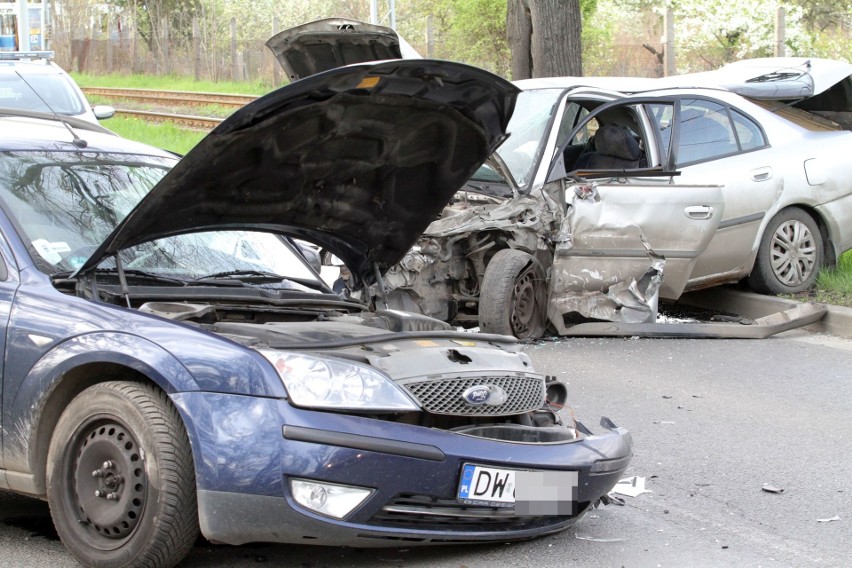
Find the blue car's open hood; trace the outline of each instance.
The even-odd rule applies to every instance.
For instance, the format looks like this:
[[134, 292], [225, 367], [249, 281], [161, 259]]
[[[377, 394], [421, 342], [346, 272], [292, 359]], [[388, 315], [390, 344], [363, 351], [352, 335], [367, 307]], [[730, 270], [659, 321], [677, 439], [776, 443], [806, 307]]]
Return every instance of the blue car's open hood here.
[[79, 271], [86, 271], [123, 248], [167, 236], [203, 230], [260, 229], [281, 232], [316, 243], [340, 257], [363, 282], [372, 283], [376, 264], [381, 271], [399, 261], [452, 196], [502, 141], [518, 89], [492, 73], [461, 64], [424, 60], [398, 60], [345, 67], [308, 77], [262, 97], [233, 114], [190, 151], [130, 213]]

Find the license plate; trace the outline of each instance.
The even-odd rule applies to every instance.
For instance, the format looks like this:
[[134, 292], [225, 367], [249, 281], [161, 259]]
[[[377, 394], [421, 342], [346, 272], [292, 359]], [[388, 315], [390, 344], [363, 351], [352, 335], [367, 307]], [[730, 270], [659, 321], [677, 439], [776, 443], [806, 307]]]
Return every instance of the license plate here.
[[494, 507], [512, 507], [515, 502], [515, 479], [517, 470], [495, 468], [466, 463], [463, 467], [458, 492], [458, 500], [466, 504]]
[[538, 516], [549, 515], [574, 516], [579, 513], [577, 509], [579, 480], [577, 471], [534, 471], [497, 468], [465, 463], [462, 468], [457, 500], [467, 505], [506, 508], [513, 508], [518, 516]]

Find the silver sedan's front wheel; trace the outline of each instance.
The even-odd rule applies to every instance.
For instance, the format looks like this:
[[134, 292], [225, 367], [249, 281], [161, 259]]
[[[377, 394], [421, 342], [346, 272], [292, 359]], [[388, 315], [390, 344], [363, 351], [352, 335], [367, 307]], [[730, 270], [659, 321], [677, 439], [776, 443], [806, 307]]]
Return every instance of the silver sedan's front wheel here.
[[749, 278], [749, 283], [753, 289], [759, 292], [773, 294], [793, 293], [803, 291], [813, 286], [819, 269], [823, 262], [823, 248], [822, 237], [815, 221], [809, 214], [798, 208], [789, 208], [779, 213], [770, 223], [764, 233], [752, 273]]

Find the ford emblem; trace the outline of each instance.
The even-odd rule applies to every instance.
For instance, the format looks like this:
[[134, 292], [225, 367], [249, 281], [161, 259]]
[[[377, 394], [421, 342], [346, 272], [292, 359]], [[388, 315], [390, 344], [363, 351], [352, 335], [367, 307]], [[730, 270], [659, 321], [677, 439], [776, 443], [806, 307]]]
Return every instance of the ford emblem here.
[[488, 400], [491, 394], [491, 391], [489, 387], [484, 385], [476, 385], [465, 390], [462, 394], [462, 398], [471, 406], [479, 406], [485, 404]]

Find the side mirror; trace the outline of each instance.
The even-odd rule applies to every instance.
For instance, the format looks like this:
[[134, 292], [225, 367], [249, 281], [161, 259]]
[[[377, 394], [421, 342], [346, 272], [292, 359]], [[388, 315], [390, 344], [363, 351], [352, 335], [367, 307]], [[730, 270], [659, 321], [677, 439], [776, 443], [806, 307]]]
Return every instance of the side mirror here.
[[299, 242], [297, 244], [299, 251], [310, 266], [319, 274], [322, 269], [322, 265], [320, 253], [318, 249], [312, 246]]
[[115, 110], [113, 107], [105, 105], [96, 105], [92, 107], [92, 109], [94, 114], [97, 119], [106, 119], [110, 118], [115, 115]]

